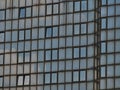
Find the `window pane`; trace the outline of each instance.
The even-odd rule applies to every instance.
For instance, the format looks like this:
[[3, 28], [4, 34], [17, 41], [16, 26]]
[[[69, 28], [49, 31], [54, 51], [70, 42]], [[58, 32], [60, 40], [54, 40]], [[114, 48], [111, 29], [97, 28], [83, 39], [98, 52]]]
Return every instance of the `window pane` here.
[[80, 2], [75, 2], [74, 4], [76, 4], [74, 6], [76, 7], [74, 7], [75, 11], [80, 11]]
[[85, 81], [86, 79], [86, 72], [84, 71], [80, 71], [80, 81]]
[[78, 58], [79, 56], [79, 48], [74, 48], [74, 58]]
[[18, 85], [23, 85], [23, 76], [18, 76]]
[[77, 71], [73, 72], [73, 81], [79, 81], [79, 73], [80, 72]]
[[24, 85], [29, 85], [29, 76], [25, 76], [24, 83]]
[[57, 73], [52, 73], [52, 83], [57, 83]]
[[0, 78], [0, 87], [2, 87], [3, 82], [3, 78], [1, 76]]
[[25, 16], [25, 11], [26, 13], [25, 8], [20, 8], [20, 18], [26, 17]]
[[50, 74], [45, 74], [45, 83], [50, 83]]
[[46, 37], [51, 37], [52, 35], [52, 28], [47, 28], [46, 31]]

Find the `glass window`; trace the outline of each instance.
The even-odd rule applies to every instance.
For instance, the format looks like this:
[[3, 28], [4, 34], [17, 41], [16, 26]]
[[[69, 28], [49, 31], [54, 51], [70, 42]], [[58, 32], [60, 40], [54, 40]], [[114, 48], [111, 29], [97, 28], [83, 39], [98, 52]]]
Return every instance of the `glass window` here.
[[30, 60], [30, 53], [28, 52], [29, 53], [25, 53], [25, 62], [29, 62]]
[[112, 66], [108, 66], [107, 69], [107, 76], [109, 77], [114, 76], [114, 67]]
[[47, 14], [52, 14], [52, 5], [47, 5]]
[[38, 63], [38, 72], [43, 72], [43, 63]]
[[71, 70], [72, 68], [72, 60], [68, 60], [70, 61], [66, 61], [66, 70]]
[[68, 3], [67, 6], [67, 12], [73, 12], [73, 2], [66, 2]]
[[46, 64], [45, 62], [45, 72], [50, 72], [50, 69], [51, 65], [48, 61]]
[[57, 50], [52, 50], [52, 60], [56, 60], [58, 57], [58, 55]]
[[25, 51], [26, 51], [30, 50], [31, 44], [31, 42], [29, 41], [25, 41]]
[[24, 42], [18, 42], [18, 51], [23, 51], [24, 47]]
[[74, 11], [80, 11], [80, 1], [79, 3], [78, 1], [74, 3]]
[[86, 72], [84, 71], [80, 71], [80, 81], [85, 81], [86, 79]]
[[73, 63], [73, 69], [79, 69], [79, 60], [74, 60]]
[[82, 10], [86, 10], [87, 8], [87, 1], [83, 0], [85, 1], [81, 1], [81, 6], [82, 4], [81, 9]]
[[51, 60], [51, 50], [47, 50], [45, 56], [46, 56], [46, 60]]
[[[43, 74], [38, 74], [38, 84], [43, 84], [43, 78], [44, 78]], [[40, 88], [40, 90], [41, 90], [41, 89]]]
[[8, 87], [10, 83], [10, 77], [6, 76], [4, 76], [4, 87]]
[[[110, 19], [109, 17], [107, 21], [108, 27], [109, 28], [114, 28], [114, 19], [115, 21], [114, 17], [110, 17]], [[116, 18], [116, 20], [117, 20], [117, 19]], [[117, 25], [117, 24], [116, 23], [116, 25]]]
[[79, 46], [79, 41], [80, 37], [78, 36], [74, 36], [73, 39], [74, 40], [73, 43], [74, 46]]
[[106, 28], [106, 19], [102, 19], [101, 22], [102, 20], [101, 24], [102, 28], [101, 26], [102, 29]]
[[44, 38], [45, 36], [45, 32], [44, 28], [40, 28], [39, 31], [39, 38]]
[[66, 72], [66, 82], [71, 82], [72, 80], [72, 72]]
[[74, 58], [78, 58], [79, 56], [79, 48], [74, 48]]
[[85, 34], [87, 32], [86, 27], [87, 27], [86, 24], [81, 24], [81, 34]]
[[107, 15], [107, 8], [105, 7], [101, 7], [101, 15], [102, 17]]
[[66, 46], [72, 46], [72, 37], [66, 37]]
[[87, 43], [87, 36], [83, 35], [85, 36], [81, 36], [80, 44], [82, 45], [86, 45]]
[[86, 57], [86, 47], [81, 47], [81, 54], [80, 52], [81, 56], [82, 57]]
[[[59, 72], [58, 75], [58, 81], [59, 83], [63, 83], [64, 81], [64, 72]], [[62, 90], [64, 89], [59, 89]]]
[[52, 39], [52, 48], [58, 48], [58, 39]]
[[72, 57], [72, 48], [66, 48], [66, 58], [67, 58], [71, 59]]
[[36, 39], [37, 38], [38, 30], [36, 29], [32, 29], [32, 39]]
[[37, 62], [37, 52], [35, 51], [33, 52], [31, 52], [31, 62]]
[[[116, 27], [120, 27], [120, 22], [119, 24], [120, 18], [120, 17], [116, 17]], [[113, 23], [115, 22], [113, 21], [112, 21]]]
[[30, 31], [31, 30], [26, 30], [25, 33], [25, 39], [30, 39], [31, 34]]
[[114, 7], [116, 6], [109, 6], [108, 9], [108, 16], [114, 15], [114, 10], [115, 12]]
[[120, 69], [119, 71], [120, 67], [119, 65], [116, 65], [115, 68], [115, 74], [116, 76], [120, 76]]
[[52, 62], [52, 71], [57, 71], [57, 65], [58, 67], [57, 63], [58, 62]]
[[10, 41], [11, 39], [11, 32], [6, 32], [5, 34], [6, 38], [5, 36], [6, 41]]
[[45, 74], [45, 83], [50, 83], [50, 74]]
[[44, 61], [44, 51], [38, 51], [38, 61]]
[[12, 41], [17, 41], [18, 37], [17, 39], [18, 35], [18, 32], [17, 31], [13, 31], [12, 34]]
[[51, 48], [51, 39], [46, 39], [45, 42], [45, 47], [46, 49]]
[[[82, 59], [84, 60], [80, 60], [80, 69], [86, 69], [87, 64], [86, 66], [86, 60]], [[89, 65], [89, 64], [88, 63], [88, 65]]]
[[19, 31], [19, 40], [24, 40], [24, 31], [22, 30], [23, 31]]
[[94, 76], [93, 70], [88, 70], [87, 73], [87, 79], [88, 81], [93, 80], [93, 76]]
[[5, 18], [5, 11], [0, 11], [0, 20], [4, 20]]
[[53, 14], [57, 14], [58, 12], [58, 4], [54, 4], [53, 7]]
[[79, 34], [80, 33], [80, 29], [79, 25], [74, 25], [74, 34]]
[[52, 83], [57, 83], [57, 73], [52, 73]]
[[29, 75], [26, 75], [24, 79], [24, 85], [29, 85]]
[[58, 35], [58, 27], [53, 27], [53, 37], [59, 36]]
[[26, 9], [26, 17], [31, 17], [31, 7], [27, 8]]
[[3, 79], [4, 78], [0, 77], [0, 87], [2, 87], [3, 83]]
[[59, 70], [65, 70], [65, 62], [63, 61], [59, 61]]
[[65, 50], [63, 49], [59, 49], [59, 59], [64, 59], [65, 57]]
[[119, 82], [120, 84], [120, 78], [116, 78], [118, 79], [115, 79], [115, 88], [120, 88]]
[[19, 16], [20, 18], [24, 18], [25, 16], [25, 12], [26, 12], [25, 8], [20, 8], [19, 11]]
[[37, 49], [37, 40], [33, 41], [32, 42], [32, 50]]
[[41, 16], [45, 15], [45, 5], [40, 5], [39, 15]]
[[59, 38], [59, 47], [65, 47], [65, 38]]
[[79, 81], [79, 72], [78, 71], [74, 71], [73, 74], [73, 81]]
[[107, 89], [110, 88], [114, 88], [114, 80], [112, 79], [107, 79]]
[[101, 53], [105, 53], [106, 51], [106, 44], [107, 43], [103, 42], [101, 44]]
[[105, 77], [105, 70], [106, 72], [105, 68], [106, 67], [101, 67], [101, 77]]
[[52, 37], [52, 28], [46, 28], [46, 37]]
[[0, 64], [3, 64], [3, 55], [0, 55]]
[[4, 33], [0, 33], [0, 42], [3, 42], [4, 40]]
[[18, 85], [23, 85], [23, 76], [18, 76]]

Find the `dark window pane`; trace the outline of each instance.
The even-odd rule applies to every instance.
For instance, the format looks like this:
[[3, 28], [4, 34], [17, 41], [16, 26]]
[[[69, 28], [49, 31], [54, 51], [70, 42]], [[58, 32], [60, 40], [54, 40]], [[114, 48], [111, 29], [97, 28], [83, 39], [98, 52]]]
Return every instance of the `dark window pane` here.
[[20, 8], [19, 14], [20, 18], [26, 17], [25, 16], [25, 8]]
[[47, 28], [46, 31], [46, 37], [51, 37], [52, 35], [52, 28]]

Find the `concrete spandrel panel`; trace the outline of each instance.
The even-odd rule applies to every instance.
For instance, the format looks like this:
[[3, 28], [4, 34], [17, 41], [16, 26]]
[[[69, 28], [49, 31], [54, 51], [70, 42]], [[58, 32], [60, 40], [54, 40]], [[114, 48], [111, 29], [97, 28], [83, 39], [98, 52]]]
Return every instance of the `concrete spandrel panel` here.
[[7, 0], [0, 0], [0, 9], [4, 9], [5, 7], [5, 1]]

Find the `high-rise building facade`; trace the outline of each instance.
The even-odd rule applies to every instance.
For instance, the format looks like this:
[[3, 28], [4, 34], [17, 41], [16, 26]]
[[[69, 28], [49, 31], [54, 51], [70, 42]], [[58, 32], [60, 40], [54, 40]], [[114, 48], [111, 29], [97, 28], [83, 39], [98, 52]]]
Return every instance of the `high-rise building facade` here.
[[120, 56], [120, 0], [0, 0], [0, 90], [120, 90]]

